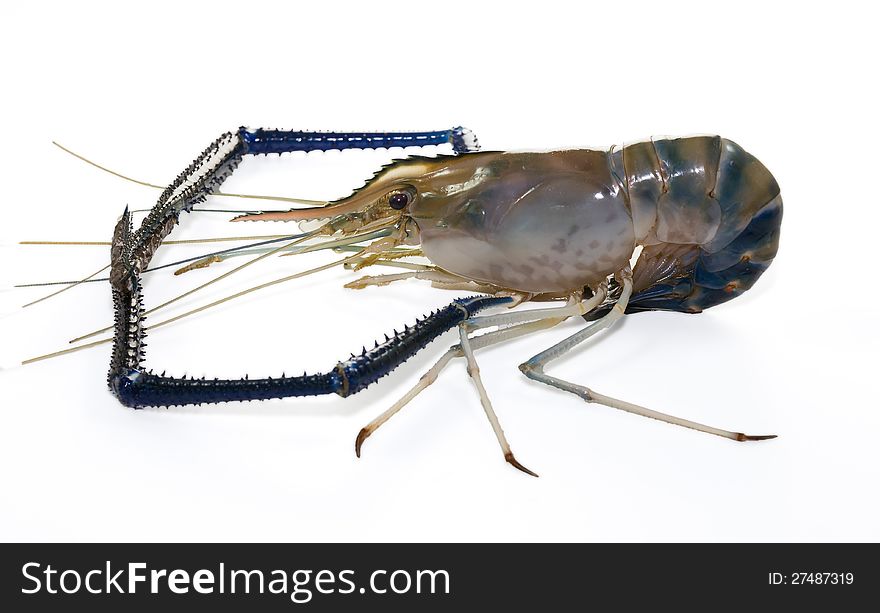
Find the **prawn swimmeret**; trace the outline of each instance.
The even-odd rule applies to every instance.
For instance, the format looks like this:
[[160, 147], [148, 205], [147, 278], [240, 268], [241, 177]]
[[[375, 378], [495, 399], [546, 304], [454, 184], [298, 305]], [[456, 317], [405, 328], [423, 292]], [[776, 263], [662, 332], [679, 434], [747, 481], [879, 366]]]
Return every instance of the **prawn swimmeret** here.
[[[164, 192], [137, 230], [127, 208], [113, 232], [109, 276], [115, 311], [108, 387], [123, 405], [136, 408], [335, 394], [347, 397], [375, 383], [447, 330], [458, 328], [458, 340], [401, 400], [360, 431], [355, 442], [358, 457], [364, 440], [432, 382], [451, 359], [462, 356], [507, 462], [532, 475], [513, 455], [482, 382], [475, 350], [547, 329], [575, 316], [584, 318], [586, 327], [519, 365], [525, 376], [596, 403], [739, 441], [770, 439], [707, 426], [603, 395], [545, 372], [548, 364], [628, 313], [656, 310], [696, 313], [748, 291], [777, 253], [782, 209], [779, 186], [764, 165], [734, 142], [717, 136], [654, 139], [607, 150], [577, 149], [543, 152], [481, 152], [472, 133], [464, 128], [420, 133], [326, 133], [242, 128], [217, 138]], [[431, 157], [411, 156], [384, 166], [364, 186], [341, 200], [288, 210], [244, 213], [232, 221], [297, 221], [303, 232], [283, 237], [256, 259], [283, 252], [333, 248], [350, 251], [345, 259], [259, 286], [255, 289], [342, 264], [356, 270], [373, 265], [397, 266], [405, 272], [362, 277], [346, 287], [380, 286], [403, 279], [422, 279], [440, 288], [473, 291], [380, 342], [319, 374], [242, 379], [176, 378], [143, 368], [145, 334], [142, 273], [147, 272], [153, 255], [182, 216], [216, 192], [245, 155], [321, 150], [368, 149], [451, 144], [454, 154]], [[235, 253], [231, 248], [190, 263], [189, 267], [203, 267]], [[518, 311], [511, 308], [528, 301], [559, 301], [559, 306]], [[505, 305], [507, 312], [478, 315], [482, 310]]]

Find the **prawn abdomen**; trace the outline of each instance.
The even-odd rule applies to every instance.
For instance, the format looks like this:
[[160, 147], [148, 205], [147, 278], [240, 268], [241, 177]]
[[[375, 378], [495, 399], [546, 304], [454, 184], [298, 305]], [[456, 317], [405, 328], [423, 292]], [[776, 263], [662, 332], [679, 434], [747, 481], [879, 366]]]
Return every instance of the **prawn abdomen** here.
[[[694, 313], [727, 301], [747, 291], [770, 265], [777, 252], [782, 211], [782, 201], [777, 182], [763, 164], [732, 141], [716, 136], [658, 140], [628, 146], [615, 153], [614, 166], [622, 170], [628, 190], [638, 242], [644, 246], [634, 270], [634, 293], [626, 311], [668, 310]], [[589, 317], [599, 317], [610, 307], [604, 307]]]

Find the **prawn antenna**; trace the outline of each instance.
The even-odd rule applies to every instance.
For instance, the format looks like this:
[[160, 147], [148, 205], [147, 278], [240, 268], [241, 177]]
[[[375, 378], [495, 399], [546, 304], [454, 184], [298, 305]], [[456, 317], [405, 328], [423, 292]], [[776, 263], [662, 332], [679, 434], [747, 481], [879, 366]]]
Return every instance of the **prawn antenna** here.
[[[70, 149], [53, 140], [52, 144], [72, 156], [100, 170], [129, 182], [154, 189], [163, 190], [167, 187], [131, 177], [101, 165]], [[211, 195], [246, 199], [276, 201], [300, 204], [311, 206], [327, 206], [327, 201], [279, 196], [233, 193], [216, 191]], [[253, 211], [239, 211], [208, 209], [194, 209], [195, 211], [210, 212], [250, 213]]]
[[[214, 307], [256, 291], [319, 272], [353, 261], [361, 256], [367, 249], [363, 249], [354, 255], [341, 259], [310, 269], [296, 273], [245, 289], [238, 292], [185, 312], [147, 327], [142, 327], [143, 332], [150, 331], [180, 320], [197, 313], [203, 312]], [[113, 337], [109, 337], [81, 345], [23, 360], [22, 365], [29, 364], [76, 352], [85, 349], [110, 343], [114, 341]], [[113, 329], [112, 326], [80, 337], [70, 342], [88, 338]], [[201, 288], [196, 288], [187, 293], [171, 300], [167, 304], [173, 302]], [[207, 285], [220, 279], [216, 279], [204, 285]], [[146, 314], [142, 312], [142, 318]]]
[[[111, 264], [108, 264], [95, 272], [79, 280], [69, 284], [62, 288], [56, 291], [37, 299], [23, 305], [22, 308], [26, 308], [58, 295], [79, 285], [90, 281], [99, 274], [109, 269]], [[23, 286], [14, 286], [18, 288]]]
[[[315, 232], [296, 235], [270, 235], [263, 237], [232, 237], [228, 239], [195, 239], [191, 241], [178, 241], [178, 244], [217, 242], [225, 240], [249, 240], [255, 238], [265, 238], [268, 239], [232, 248], [211, 253], [199, 255], [146, 269], [143, 273], [152, 272], [166, 268], [178, 266], [206, 258], [230, 254], [274, 243], [313, 236]], [[110, 268], [110, 264], [82, 279], [69, 281], [55, 281], [34, 283], [16, 284], [14, 288], [44, 287], [55, 285], [64, 285], [68, 287], [21, 306], [23, 308], [40, 302], [83, 283], [104, 282], [108, 281], [109, 277], [96, 278], [96, 275]], [[40, 244], [32, 242], [22, 244]]]

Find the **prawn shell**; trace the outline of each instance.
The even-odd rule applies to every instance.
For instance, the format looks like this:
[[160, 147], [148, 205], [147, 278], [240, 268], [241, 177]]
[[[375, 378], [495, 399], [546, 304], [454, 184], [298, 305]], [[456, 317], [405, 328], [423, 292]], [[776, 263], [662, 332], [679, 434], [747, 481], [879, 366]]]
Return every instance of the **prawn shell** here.
[[467, 177], [459, 190], [442, 190], [438, 184], [425, 189], [410, 214], [419, 227], [422, 249], [433, 262], [444, 269], [467, 278], [501, 287], [532, 293], [566, 292], [601, 282], [612, 272], [626, 265], [635, 247], [633, 224], [620, 183], [613, 178], [606, 151], [570, 150], [539, 153], [501, 153], [463, 156], [455, 162], [457, 173]]

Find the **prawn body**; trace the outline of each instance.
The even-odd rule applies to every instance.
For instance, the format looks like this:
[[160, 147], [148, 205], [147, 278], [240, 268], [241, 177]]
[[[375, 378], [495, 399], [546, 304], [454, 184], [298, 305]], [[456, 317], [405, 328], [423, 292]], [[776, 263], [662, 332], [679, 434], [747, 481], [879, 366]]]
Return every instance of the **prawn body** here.
[[[708, 426], [611, 398], [544, 372], [550, 362], [628, 313], [652, 310], [696, 312], [728, 300], [749, 289], [772, 261], [778, 248], [782, 203], [776, 180], [759, 161], [730, 140], [716, 136], [658, 139], [605, 150], [579, 149], [543, 152], [480, 152], [474, 135], [464, 128], [424, 133], [321, 133], [238, 129], [214, 141], [165, 191], [137, 230], [127, 208], [113, 232], [109, 277], [116, 314], [108, 386], [121, 403], [134, 408], [331, 394], [349, 396], [376, 382], [445, 331], [457, 327], [460, 338], [410, 392], [360, 432], [355, 446], [359, 456], [364, 440], [432, 382], [452, 358], [463, 357], [507, 462], [534, 475], [515, 459], [482, 382], [474, 350], [549, 328], [579, 315], [589, 326], [519, 365], [526, 376], [586, 400], [736, 440], [761, 440], [773, 436], [752, 436]], [[182, 217], [216, 191], [245, 155], [318, 150], [444, 144], [451, 144], [455, 155], [415, 156], [389, 163], [350, 196], [323, 206], [243, 214], [232, 221], [296, 221], [319, 225], [256, 260], [309, 239], [350, 248], [357, 253], [336, 263], [357, 269], [376, 264], [390, 265], [410, 255], [426, 258], [430, 264], [406, 264], [411, 272], [363, 278], [347, 286], [358, 288], [411, 278], [428, 280], [440, 288], [474, 290], [483, 294], [459, 299], [324, 371], [313, 375], [234, 379], [178, 378], [154, 373], [143, 366], [146, 329], [142, 278], [155, 252]], [[545, 300], [565, 301], [564, 306], [477, 316], [482, 309]], [[478, 336], [471, 334], [482, 327], [495, 329]], [[300, 276], [292, 275], [249, 291]], [[634, 268], [629, 262], [641, 247]]]
[[[465, 279], [503, 290], [513, 290], [533, 297], [568, 295], [571, 291], [597, 285], [627, 264], [638, 246], [644, 248], [633, 273], [634, 291], [627, 311], [662, 310], [697, 312], [733, 298], [750, 288], [772, 261], [778, 248], [782, 203], [778, 184], [763, 164], [732, 141], [715, 135], [674, 139], [657, 139], [606, 151], [585, 149], [531, 153], [484, 152], [438, 158], [417, 158], [396, 163], [381, 171], [363, 190], [368, 193], [406, 193], [411, 201], [403, 218], [408, 244], [420, 244], [425, 255], [439, 268]], [[359, 199], [357, 194], [335, 206], [345, 209]]]

